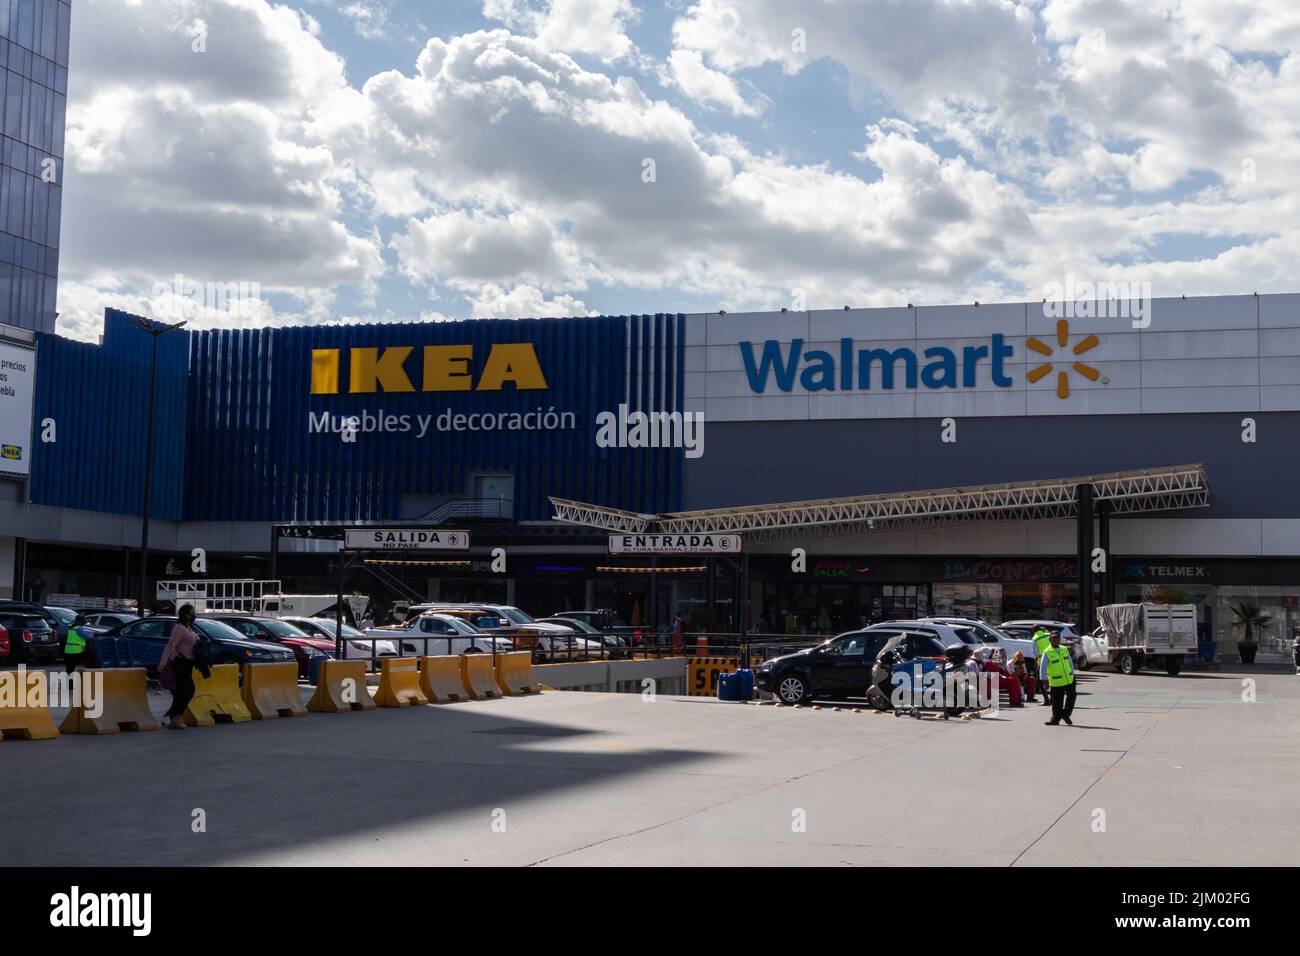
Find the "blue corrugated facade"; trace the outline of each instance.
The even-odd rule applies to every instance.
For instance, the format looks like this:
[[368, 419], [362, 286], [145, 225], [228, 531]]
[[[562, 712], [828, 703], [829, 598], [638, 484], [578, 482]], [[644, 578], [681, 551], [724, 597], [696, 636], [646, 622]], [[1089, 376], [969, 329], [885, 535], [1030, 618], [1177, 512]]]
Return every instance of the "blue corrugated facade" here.
[[[472, 476], [485, 473], [514, 476], [514, 518], [537, 521], [551, 516], [547, 496], [558, 495], [643, 511], [675, 510], [681, 506], [682, 450], [599, 448], [595, 440], [595, 416], [625, 403], [632, 409], [680, 410], [683, 400], [682, 316], [652, 316], [345, 325], [170, 333], [160, 340], [154, 517], [195, 521], [363, 521], [419, 518], [417, 502], [473, 495]], [[99, 347], [44, 335], [39, 342], [36, 418], [56, 420], [59, 442], [37, 448], [32, 485], [33, 502], [125, 514], [139, 513], [150, 341], [130, 316], [109, 310], [103, 343]], [[422, 391], [422, 358], [424, 346], [470, 346], [469, 381], [478, 383], [494, 343], [529, 343], [547, 386], [521, 391], [509, 380], [499, 390]], [[411, 348], [402, 369], [416, 390], [349, 394], [351, 350]], [[495, 424], [538, 411], [560, 415], [569, 427], [441, 432], [436, 423], [456, 415], [493, 415]], [[408, 420], [409, 430], [361, 433], [348, 443], [335, 430], [312, 431], [312, 422], [382, 415]], [[337, 349], [339, 394], [313, 394], [313, 353]], [[421, 416], [428, 416], [429, 431], [419, 437]]]
[[[34, 443], [30, 498], [38, 504], [121, 514], [139, 514], [142, 506], [146, 416], [150, 367], [150, 335], [138, 327], [133, 316], [111, 309], [106, 311], [103, 341], [99, 346], [38, 333]], [[159, 340], [155, 433], [155, 454], [151, 514], [159, 519], [182, 519], [186, 418], [186, 334], [174, 331]]]

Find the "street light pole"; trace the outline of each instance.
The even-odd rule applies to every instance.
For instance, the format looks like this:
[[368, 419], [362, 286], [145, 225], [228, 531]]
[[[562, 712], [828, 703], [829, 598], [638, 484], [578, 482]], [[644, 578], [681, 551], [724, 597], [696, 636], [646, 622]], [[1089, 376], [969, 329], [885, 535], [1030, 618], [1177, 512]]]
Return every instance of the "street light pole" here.
[[137, 318], [138, 326], [151, 335], [151, 362], [146, 434], [146, 451], [141, 524], [140, 573], [137, 614], [142, 618], [145, 614], [145, 605], [150, 519], [150, 512], [156, 395], [156, 380], [158, 341], [161, 336], [186, 324], [184, 320], [170, 325], [154, 323], [144, 318]]

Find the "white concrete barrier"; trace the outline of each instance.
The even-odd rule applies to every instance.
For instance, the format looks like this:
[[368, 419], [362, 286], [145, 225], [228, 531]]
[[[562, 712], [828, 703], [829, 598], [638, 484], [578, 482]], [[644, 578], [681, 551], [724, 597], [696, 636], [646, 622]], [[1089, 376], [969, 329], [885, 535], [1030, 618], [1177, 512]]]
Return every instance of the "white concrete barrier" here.
[[534, 674], [539, 683], [558, 690], [621, 693], [640, 693], [644, 690], [643, 681], [647, 678], [654, 680], [655, 694], [684, 695], [687, 689], [686, 657], [657, 659], [559, 663], [533, 666]]

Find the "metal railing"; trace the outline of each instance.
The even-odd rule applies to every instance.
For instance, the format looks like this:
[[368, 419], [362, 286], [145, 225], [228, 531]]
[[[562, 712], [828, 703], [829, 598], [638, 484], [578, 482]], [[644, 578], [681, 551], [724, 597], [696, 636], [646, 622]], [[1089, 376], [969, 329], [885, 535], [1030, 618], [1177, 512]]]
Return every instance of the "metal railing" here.
[[454, 499], [447, 501], [417, 519], [423, 523], [440, 524], [451, 519], [478, 518], [485, 519], [513, 519], [513, 499], [486, 498], [484, 499]]

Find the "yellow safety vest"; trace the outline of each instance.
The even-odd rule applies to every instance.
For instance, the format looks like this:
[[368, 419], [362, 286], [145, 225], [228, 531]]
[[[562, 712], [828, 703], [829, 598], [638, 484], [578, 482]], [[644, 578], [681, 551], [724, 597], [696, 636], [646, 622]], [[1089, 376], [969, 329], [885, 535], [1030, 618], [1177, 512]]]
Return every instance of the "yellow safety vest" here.
[[1062, 646], [1057, 648], [1049, 648], [1045, 653], [1047, 664], [1047, 671], [1048, 683], [1050, 687], [1064, 686], [1073, 682], [1074, 678], [1072, 664], [1069, 651], [1066, 647]]
[[1040, 628], [1033, 633], [1032, 638], [1036, 645], [1037, 655], [1041, 658], [1044, 653], [1050, 648], [1050, 633], [1044, 629]]
[[70, 627], [67, 633], [67, 637], [64, 652], [70, 654], [76, 654], [83, 653], [86, 647], [86, 643], [83, 637], [78, 631], [76, 627]]

